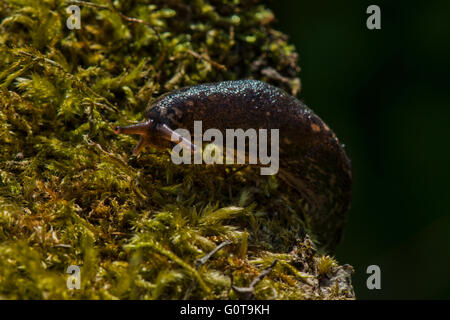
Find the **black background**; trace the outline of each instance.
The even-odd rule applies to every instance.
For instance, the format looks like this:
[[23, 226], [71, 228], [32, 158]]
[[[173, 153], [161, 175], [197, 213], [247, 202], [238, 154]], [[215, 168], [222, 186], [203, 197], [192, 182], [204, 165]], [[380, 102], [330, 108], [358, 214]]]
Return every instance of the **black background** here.
[[[353, 279], [358, 299], [407, 299], [450, 298], [450, 149], [450, 62], [450, 1], [337, 1], [333, 0], [311, 1], [279, 1], [269, 1], [269, 6], [274, 12], [277, 19], [276, 27], [288, 35], [300, 54], [301, 78], [303, 86], [300, 98], [316, 112], [337, 134], [352, 160], [354, 181], [352, 208], [344, 239], [336, 254], [338, 262], [354, 265], [356, 272]], [[366, 286], [366, 268], [373, 263], [381, 267], [381, 290], [368, 290]], [[372, 4], [380, 5], [382, 30], [367, 30], [367, 7]]]

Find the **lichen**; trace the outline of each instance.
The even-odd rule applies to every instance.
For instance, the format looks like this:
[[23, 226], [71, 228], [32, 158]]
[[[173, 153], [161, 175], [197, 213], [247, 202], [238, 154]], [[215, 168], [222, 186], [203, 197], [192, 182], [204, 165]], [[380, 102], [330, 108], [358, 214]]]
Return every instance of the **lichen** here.
[[[271, 11], [257, 1], [245, 0], [197, 1], [109, 1], [5, 0], [0, 4], [0, 298], [14, 299], [234, 299], [240, 297], [231, 287], [231, 277], [236, 286], [245, 287], [265, 268], [278, 261], [271, 271], [255, 286], [254, 297], [258, 299], [345, 299], [354, 297], [352, 291], [326, 279], [349, 277], [333, 258], [321, 256], [310, 241], [298, 211], [298, 197], [281, 187], [275, 177], [262, 177], [251, 167], [207, 166], [177, 166], [171, 163], [169, 153], [149, 150], [138, 157], [131, 156], [134, 137], [113, 135], [113, 125], [140, 121], [149, 101], [168, 91], [187, 85], [224, 80], [251, 78], [268, 81], [297, 95], [300, 89], [296, 52], [285, 36], [272, 28], [274, 17]], [[81, 7], [81, 30], [66, 28], [67, 7], [72, 4]], [[68, 289], [66, 269], [73, 264], [81, 267], [81, 289]], [[195, 262], [226, 240], [232, 243], [220, 250], [203, 264], [196, 267]]]

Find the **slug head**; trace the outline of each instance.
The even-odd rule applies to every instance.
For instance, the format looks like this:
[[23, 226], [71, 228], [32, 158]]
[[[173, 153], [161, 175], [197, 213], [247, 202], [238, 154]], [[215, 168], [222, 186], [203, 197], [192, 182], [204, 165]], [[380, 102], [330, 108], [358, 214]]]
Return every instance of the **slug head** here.
[[197, 150], [196, 146], [191, 143], [191, 142], [172, 130], [167, 125], [158, 123], [151, 119], [145, 122], [133, 125], [123, 127], [117, 126], [114, 130], [114, 134], [136, 134], [141, 136], [140, 141], [134, 149], [133, 151], [133, 155], [137, 155], [148, 145], [158, 149], [163, 149], [170, 148], [175, 143], [179, 143], [190, 149], [193, 152]]

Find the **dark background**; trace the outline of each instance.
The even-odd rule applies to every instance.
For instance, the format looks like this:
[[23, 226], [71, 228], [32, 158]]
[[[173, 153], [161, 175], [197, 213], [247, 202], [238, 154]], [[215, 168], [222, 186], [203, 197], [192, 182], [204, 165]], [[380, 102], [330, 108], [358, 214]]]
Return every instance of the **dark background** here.
[[[450, 299], [450, 133], [450, 1], [338, 1], [334, 0], [300, 1], [277, 1], [268, 2], [277, 19], [277, 28], [287, 34], [299, 53], [303, 87], [300, 97], [330, 126], [345, 145], [353, 165], [353, 199], [349, 222], [344, 239], [335, 255], [339, 262], [352, 264], [356, 270], [353, 281], [358, 299]], [[366, 268], [373, 263], [381, 267], [381, 290], [368, 290], [366, 286]], [[382, 30], [368, 30], [366, 9], [372, 3], [381, 7]]]

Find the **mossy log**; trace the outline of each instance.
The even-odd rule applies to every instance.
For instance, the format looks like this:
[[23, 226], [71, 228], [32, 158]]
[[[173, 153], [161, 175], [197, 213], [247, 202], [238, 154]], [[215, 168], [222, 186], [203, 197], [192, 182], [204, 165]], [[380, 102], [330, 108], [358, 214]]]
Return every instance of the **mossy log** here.
[[[273, 29], [274, 14], [256, 0], [138, 1], [115, 1], [1, 0], [0, 8], [0, 298], [13, 299], [350, 299], [355, 297], [350, 281], [351, 267], [338, 265], [333, 258], [317, 251], [298, 212], [298, 196], [285, 188], [280, 188], [278, 178], [261, 176], [252, 167], [208, 166], [177, 166], [171, 163], [169, 153], [149, 150], [137, 157], [129, 156], [136, 141], [132, 136], [114, 136], [113, 126], [141, 121], [148, 102], [171, 90], [193, 84], [248, 78], [266, 81], [298, 96], [300, 89], [296, 51], [284, 34]], [[81, 266], [81, 288], [68, 290], [66, 269], [72, 265]], [[67, 27], [69, 5], [80, 7], [81, 29], [71, 29]], [[199, 260], [224, 240], [230, 242], [207, 259]]]

